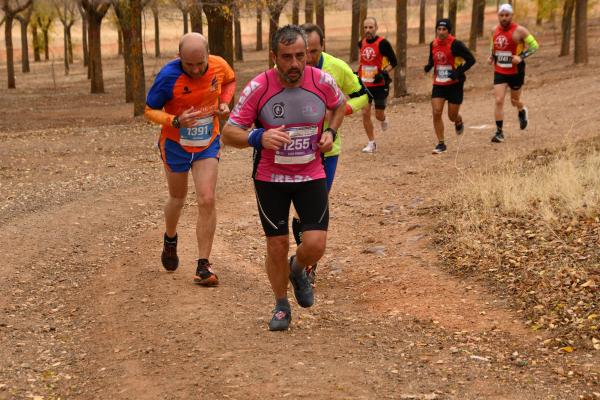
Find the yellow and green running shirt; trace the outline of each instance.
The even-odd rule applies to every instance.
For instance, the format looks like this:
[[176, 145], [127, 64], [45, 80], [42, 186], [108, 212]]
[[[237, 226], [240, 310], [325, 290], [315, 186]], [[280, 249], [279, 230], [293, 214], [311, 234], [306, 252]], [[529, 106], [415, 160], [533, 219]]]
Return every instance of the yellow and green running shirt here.
[[[357, 112], [368, 104], [368, 96], [366, 92], [363, 88], [358, 78], [347, 64], [341, 60], [322, 51], [321, 57], [316, 67], [326, 72], [332, 76], [342, 93], [348, 97], [347, 101], [347, 105], [351, 108], [352, 112]], [[341, 137], [339, 131], [331, 151], [325, 154], [325, 157], [336, 156], [340, 154], [341, 150]], [[329, 124], [326, 120], [325, 127]]]

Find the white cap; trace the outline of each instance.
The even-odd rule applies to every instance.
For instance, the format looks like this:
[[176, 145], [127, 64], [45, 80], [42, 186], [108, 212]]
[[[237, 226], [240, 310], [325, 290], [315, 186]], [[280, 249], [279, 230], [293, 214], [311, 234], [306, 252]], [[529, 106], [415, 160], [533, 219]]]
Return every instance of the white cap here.
[[499, 14], [507, 12], [511, 14], [513, 14], [514, 13], [513, 8], [511, 4], [503, 4], [499, 7], [498, 11], [498, 15]]

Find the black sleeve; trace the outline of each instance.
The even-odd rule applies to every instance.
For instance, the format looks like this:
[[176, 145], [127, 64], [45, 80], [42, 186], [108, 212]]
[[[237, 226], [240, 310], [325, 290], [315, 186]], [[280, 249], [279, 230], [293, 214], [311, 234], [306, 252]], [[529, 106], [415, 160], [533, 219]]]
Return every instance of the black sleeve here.
[[476, 61], [473, 55], [469, 49], [465, 45], [462, 41], [456, 40], [452, 43], [451, 50], [453, 55], [456, 56], [461, 57], [465, 60], [465, 64], [461, 65], [458, 69], [463, 73], [470, 69], [474, 65]]
[[433, 42], [430, 42], [429, 47], [429, 54], [427, 66], [429, 67], [433, 67], [434, 65], [433, 57], [432, 52], [432, 50]]
[[359, 40], [357, 43], [357, 46], [359, 50], [361, 49], [362, 41], [363, 40]]
[[383, 39], [380, 43], [379, 46], [379, 50], [381, 54], [387, 58], [389, 62], [392, 67], [396, 67], [397, 65], [397, 59], [392, 47], [390, 43], [387, 39]]

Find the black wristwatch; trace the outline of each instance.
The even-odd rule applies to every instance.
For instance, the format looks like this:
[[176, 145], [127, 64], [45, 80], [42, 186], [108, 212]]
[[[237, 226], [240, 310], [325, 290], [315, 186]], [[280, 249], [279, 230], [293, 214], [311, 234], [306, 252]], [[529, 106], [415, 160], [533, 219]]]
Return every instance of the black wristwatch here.
[[329, 127], [325, 129], [324, 132], [326, 132], [328, 131], [332, 133], [333, 140], [335, 141], [337, 134], [337, 130], [333, 128]]
[[171, 123], [173, 127], [178, 129], [180, 128], [180, 124], [178, 116], [176, 116], [172, 119]]

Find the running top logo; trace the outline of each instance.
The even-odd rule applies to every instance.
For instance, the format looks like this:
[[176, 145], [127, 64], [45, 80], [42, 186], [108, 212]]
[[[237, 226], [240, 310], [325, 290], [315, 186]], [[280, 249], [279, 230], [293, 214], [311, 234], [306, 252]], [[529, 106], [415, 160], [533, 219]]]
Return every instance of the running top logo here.
[[443, 52], [439, 51], [437, 53], [436, 51], [435, 58], [436, 62], [440, 64], [448, 64], [446, 55]]
[[285, 105], [283, 102], [273, 103], [272, 109], [273, 117], [277, 119], [283, 119], [285, 116]]
[[363, 59], [367, 61], [371, 61], [375, 59], [376, 55], [376, 54], [375, 50], [371, 47], [367, 47], [363, 49], [362, 54]]
[[505, 35], [498, 35], [494, 41], [496, 49], [498, 49], [502, 50], [506, 48], [508, 46], [509, 42]]

